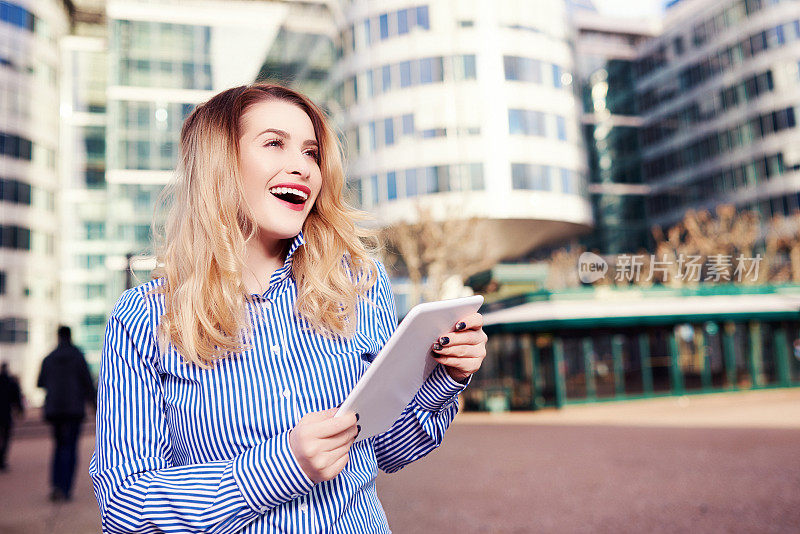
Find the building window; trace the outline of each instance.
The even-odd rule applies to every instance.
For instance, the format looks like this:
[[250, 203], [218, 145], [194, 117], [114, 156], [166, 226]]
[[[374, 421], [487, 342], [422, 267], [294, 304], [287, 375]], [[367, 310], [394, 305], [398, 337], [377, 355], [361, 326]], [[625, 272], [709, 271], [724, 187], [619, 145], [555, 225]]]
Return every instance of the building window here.
[[551, 191], [550, 166], [522, 163], [512, 163], [512, 185], [513, 189]]
[[105, 223], [101, 221], [88, 221], [84, 223], [85, 229], [85, 237], [89, 240], [93, 240], [104, 239], [105, 235]]
[[513, 56], [504, 56], [504, 61], [505, 79], [512, 81], [521, 81], [537, 83], [542, 83], [542, 75], [541, 62], [535, 59]]
[[529, 135], [546, 136], [545, 123], [545, 114], [540, 111], [513, 109], [509, 109], [508, 114], [509, 120], [509, 133], [513, 135]]
[[90, 254], [85, 256], [85, 264], [87, 269], [92, 269], [104, 267], [105, 263], [105, 256], [97, 254]]
[[105, 284], [86, 284], [86, 298], [88, 299], [103, 298], [105, 290]]
[[31, 205], [32, 189], [31, 185], [27, 183], [12, 179], [0, 178], [0, 200], [17, 204]]
[[28, 30], [33, 32], [36, 28], [36, 18], [32, 13], [21, 7], [9, 2], [1, 1], [0, 4], [0, 20], [14, 26]]
[[388, 118], [384, 120], [384, 135], [385, 145], [388, 146], [395, 144], [394, 129], [394, 122], [392, 118]]
[[416, 15], [417, 25], [427, 30], [431, 29], [430, 28], [429, 21], [429, 17], [428, 6], [418, 6], [416, 9]]
[[418, 194], [417, 171], [416, 169], [407, 169], [405, 172], [406, 194], [407, 197], [413, 197]]
[[400, 87], [403, 88], [410, 87], [412, 84], [411, 61], [404, 61], [399, 64], [400, 78]]
[[386, 40], [389, 36], [389, 27], [388, 14], [381, 14], [379, 17], [379, 26], [380, 36], [381, 40]]
[[567, 140], [566, 125], [566, 121], [564, 117], [557, 114], [555, 118], [556, 120], [556, 124], [557, 136], [559, 140], [565, 141]]
[[387, 172], [387, 196], [388, 200], [393, 200], [397, 198], [397, 176], [395, 171]]
[[31, 231], [30, 229], [13, 225], [9, 225], [7, 226], [0, 226], [0, 248], [5, 248], [17, 250], [31, 250]]
[[413, 114], [406, 114], [402, 116], [402, 132], [404, 136], [414, 136], [414, 118]]
[[377, 173], [370, 176], [371, 193], [372, 203], [373, 206], [378, 204], [380, 199], [379, 190], [378, 177]]
[[0, 319], [0, 343], [28, 343], [28, 320], [24, 318], [7, 317], [9, 318]]
[[32, 153], [32, 142], [25, 138], [15, 135], [0, 132], [0, 155], [3, 155], [22, 160], [31, 161]]

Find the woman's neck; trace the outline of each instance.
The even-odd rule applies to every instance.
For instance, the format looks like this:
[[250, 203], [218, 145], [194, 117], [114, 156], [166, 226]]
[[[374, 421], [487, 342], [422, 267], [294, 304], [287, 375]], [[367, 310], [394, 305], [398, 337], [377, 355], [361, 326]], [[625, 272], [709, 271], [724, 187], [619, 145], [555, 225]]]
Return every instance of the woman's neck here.
[[285, 240], [273, 240], [261, 239], [256, 235], [246, 243], [245, 260], [242, 277], [245, 288], [251, 294], [256, 293], [260, 294], [268, 290], [270, 278], [274, 271], [282, 267], [285, 260]]

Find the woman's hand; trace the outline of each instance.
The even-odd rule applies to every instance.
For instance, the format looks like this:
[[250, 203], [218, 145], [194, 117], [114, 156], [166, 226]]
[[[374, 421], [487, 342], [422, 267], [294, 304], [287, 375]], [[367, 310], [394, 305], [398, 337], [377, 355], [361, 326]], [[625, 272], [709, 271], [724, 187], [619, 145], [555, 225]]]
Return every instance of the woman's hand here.
[[487, 337], [482, 329], [483, 319], [481, 314], [475, 313], [456, 323], [454, 331], [442, 335], [433, 346], [434, 358], [445, 366], [449, 375], [456, 381], [463, 381], [479, 369], [486, 354], [485, 348]]
[[360, 430], [360, 425], [357, 425], [358, 416], [352, 413], [338, 418], [333, 418], [339, 408], [333, 408], [328, 410], [306, 414], [290, 432], [289, 437], [290, 448], [298, 463], [309, 479], [316, 483], [332, 479], [340, 473], [349, 460], [349, 450]]

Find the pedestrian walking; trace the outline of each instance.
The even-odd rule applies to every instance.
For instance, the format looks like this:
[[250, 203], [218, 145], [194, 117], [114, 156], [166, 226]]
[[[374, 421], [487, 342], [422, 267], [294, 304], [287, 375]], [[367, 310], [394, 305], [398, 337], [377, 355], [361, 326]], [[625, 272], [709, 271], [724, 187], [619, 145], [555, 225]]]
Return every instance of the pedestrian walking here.
[[466, 316], [432, 347], [440, 362], [389, 431], [357, 442], [359, 416], [353, 412], [334, 419], [335, 412], [397, 326], [395, 305], [387, 273], [362, 240], [366, 233], [353, 223], [363, 215], [343, 203], [344, 176], [337, 136], [320, 109], [304, 95], [278, 85], [258, 84], [225, 90], [194, 109], [181, 130], [178, 177], [153, 280], [125, 292], [117, 302], [107, 327], [100, 372], [95, 452], [89, 469], [106, 532], [292, 532], [389, 533], [389, 527], [374, 486], [378, 468], [392, 473], [438, 447], [458, 408], [457, 397], [484, 359], [486, 339], [480, 314]]
[[85, 416], [85, 406], [87, 402], [96, 408], [96, 392], [89, 369], [82, 352], [72, 344], [70, 327], [62, 326], [58, 330], [58, 346], [43, 361], [37, 383], [38, 387], [46, 389], [44, 415], [52, 430], [54, 445], [51, 467], [51, 490], [50, 497], [52, 501], [70, 500], [75, 470], [77, 463], [77, 448], [82, 422]]
[[8, 363], [3, 361], [0, 365], [0, 471], [7, 471], [7, 455], [14, 424], [13, 413], [15, 410], [20, 418], [23, 415], [24, 411], [20, 387], [17, 379], [8, 372]]

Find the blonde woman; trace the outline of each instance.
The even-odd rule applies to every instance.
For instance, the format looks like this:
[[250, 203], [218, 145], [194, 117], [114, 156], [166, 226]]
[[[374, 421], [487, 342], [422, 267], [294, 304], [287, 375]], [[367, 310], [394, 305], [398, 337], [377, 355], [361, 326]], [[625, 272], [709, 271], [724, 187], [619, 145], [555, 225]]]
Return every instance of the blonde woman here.
[[360, 215], [341, 202], [344, 178], [337, 139], [320, 110], [307, 97], [277, 85], [258, 84], [226, 90], [196, 108], [183, 125], [175, 194], [154, 279], [121, 295], [106, 329], [99, 383], [96, 444], [90, 470], [105, 532], [390, 532], [374, 487], [377, 468], [392, 472], [436, 449], [457, 410], [457, 397], [486, 356], [481, 315], [467, 316], [434, 345], [440, 363], [391, 430], [354, 444], [359, 429], [357, 413], [333, 419], [334, 413], [396, 327], [395, 305], [384, 266], [372, 259], [354, 222]]

